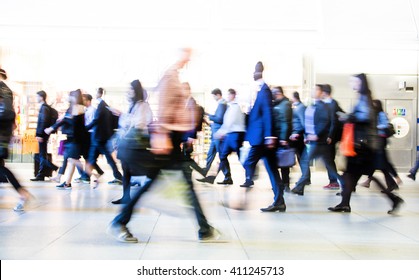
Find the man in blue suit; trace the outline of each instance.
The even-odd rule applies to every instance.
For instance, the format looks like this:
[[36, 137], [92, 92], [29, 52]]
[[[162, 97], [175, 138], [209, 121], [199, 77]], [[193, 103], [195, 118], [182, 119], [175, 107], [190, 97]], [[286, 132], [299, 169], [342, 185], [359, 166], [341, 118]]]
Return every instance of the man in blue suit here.
[[249, 188], [254, 185], [253, 178], [256, 165], [261, 158], [263, 158], [265, 166], [268, 172], [274, 194], [274, 202], [269, 206], [260, 210], [264, 212], [285, 212], [286, 207], [283, 195], [284, 191], [284, 186], [278, 172], [275, 149], [277, 145], [277, 138], [273, 136], [272, 111], [272, 92], [262, 78], [264, 68], [262, 63], [258, 62], [255, 67], [254, 78], [259, 87], [259, 91], [252, 109], [249, 114], [247, 132], [244, 141], [248, 141], [251, 146], [248, 156], [244, 164], [246, 179], [245, 183], [241, 187]]

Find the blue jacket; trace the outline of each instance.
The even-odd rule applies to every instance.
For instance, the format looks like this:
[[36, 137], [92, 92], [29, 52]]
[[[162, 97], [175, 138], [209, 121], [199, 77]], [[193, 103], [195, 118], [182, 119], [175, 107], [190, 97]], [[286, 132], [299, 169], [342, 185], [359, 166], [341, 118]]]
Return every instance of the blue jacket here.
[[209, 119], [214, 122], [211, 124], [211, 128], [212, 134], [213, 134], [218, 131], [221, 126], [223, 123], [223, 121], [224, 115], [227, 109], [227, 104], [225, 100], [221, 100], [218, 105], [214, 115], [209, 115]]
[[[317, 143], [321, 144], [325, 144], [327, 139], [329, 136], [332, 127], [331, 124], [331, 116], [329, 108], [324, 102], [320, 101], [316, 102], [316, 109], [314, 115], [314, 126], [315, 134], [317, 135], [319, 139], [318, 139]], [[305, 119], [307, 122], [307, 116], [306, 114]], [[307, 109], [306, 112], [307, 114]]]
[[305, 123], [305, 112], [306, 108], [304, 104], [300, 102], [298, 104], [294, 104], [293, 112], [292, 117], [293, 115], [292, 122], [292, 134], [296, 134], [303, 135], [304, 133]]
[[248, 121], [248, 126], [246, 135], [245, 140], [249, 142], [251, 146], [263, 145], [265, 137], [273, 136], [272, 115], [272, 93], [268, 86], [264, 83], [257, 95], [254, 105], [249, 114]]

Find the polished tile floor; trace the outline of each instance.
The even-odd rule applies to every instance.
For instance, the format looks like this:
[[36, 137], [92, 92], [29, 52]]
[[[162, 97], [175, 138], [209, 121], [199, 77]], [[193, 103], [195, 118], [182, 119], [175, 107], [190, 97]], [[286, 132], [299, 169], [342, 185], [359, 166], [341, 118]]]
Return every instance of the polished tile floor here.
[[[105, 260], [123, 259], [127, 260], [150, 259], [202, 259], [225, 260], [235, 259], [334, 260], [347, 260], [392, 259], [396, 260], [419, 259], [419, 184], [412, 181], [403, 174], [404, 183], [398, 192], [406, 202], [398, 215], [388, 215], [389, 201], [373, 186], [369, 189], [359, 187], [352, 200], [352, 213], [348, 214], [327, 212], [327, 207], [336, 205], [340, 200], [335, 191], [328, 191], [321, 189], [327, 182], [327, 175], [323, 172], [312, 172], [312, 185], [307, 187], [304, 197], [286, 194], [287, 213], [261, 213], [259, 208], [271, 204], [272, 194], [267, 177], [262, 167], [254, 188], [248, 192], [238, 186], [243, 180], [244, 172], [238, 164], [233, 164], [233, 186], [207, 185], [196, 182], [196, 189], [209, 222], [222, 232], [228, 243], [204, 244], [197, 242], [197, 228], [193, 217], [182, 199], [182, 181], [179, 174], [167, 172], [161, 175], [158, 185], [142, 200], [129, 224], [132, 233], [141, 240], [136, 244], [126, 244], [117, 242], [105, 233], [108, 224], [118, 212], [119, 206], [112, 205], [111, 201], [120, 197], [123, 187], [107, 185], [107, 180], [113, 179], [108, 169], [104, 182], [96, 190], [86, 184], [73, 184], [73, 190], [57, 190], [52, 182], [30, 182], [33, 168], [31, 164], [7, 163], [9, 167], [36, 198], [21, 214], [12, 210], [18, 200], [18, 195], [9, 184], [0, 184], [0, 259], [49, 260], [76, 259]], [[300, 169], [296, 168], [291, 176], [294, 181], [298, 178]], [[217, 180], [222, 180], [222, 174]]]

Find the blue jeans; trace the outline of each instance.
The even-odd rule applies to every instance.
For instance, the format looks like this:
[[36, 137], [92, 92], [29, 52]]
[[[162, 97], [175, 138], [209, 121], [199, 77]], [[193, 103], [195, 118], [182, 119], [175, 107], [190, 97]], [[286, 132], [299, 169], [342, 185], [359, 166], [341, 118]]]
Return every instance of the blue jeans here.
[[330, 178], [329, 176], [331, 182], [336, 182], [339, 180], [343, 185], [343, 181], [341, 177], [337, 172], [335, 164], [332, 161], [330, 155], [330, 147], [326, 144], [322, 144], [312, 143], [307, 145], [307, 147], [304, 151], [301, 158], [300, 164], [302, 172], [302, 176], [301, 177], [296, 184], [296, 190], [300, 191], [304, 191], [304, 187], [310, 179], [310, 169], [309, 162], [313, 159], [321, 158], [325, 164], [326, 168], [330, 173]]

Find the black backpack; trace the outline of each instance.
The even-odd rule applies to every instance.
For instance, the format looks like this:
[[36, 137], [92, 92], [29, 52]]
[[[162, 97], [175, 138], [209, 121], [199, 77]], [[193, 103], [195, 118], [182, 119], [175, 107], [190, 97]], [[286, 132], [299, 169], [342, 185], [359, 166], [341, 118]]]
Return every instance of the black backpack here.
[[49, 126], [51, 126], [55, 124], [57, 122], [58, 118], [58, 111], [52, 107], [48, 105], [49, 109]]

